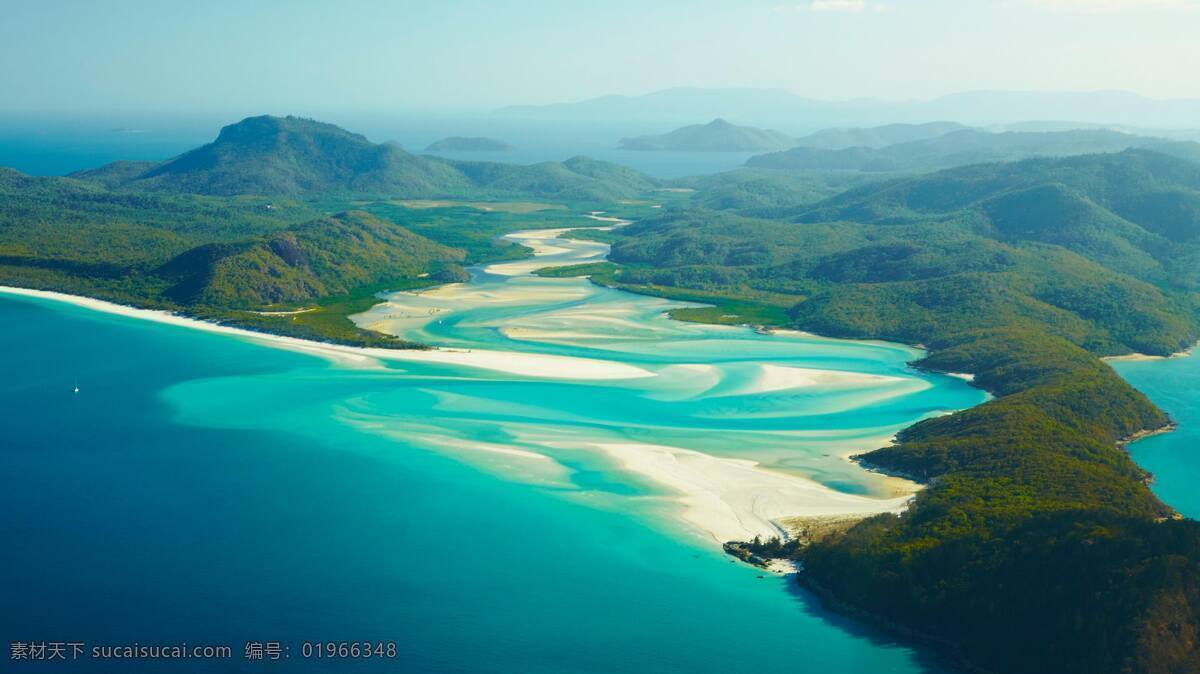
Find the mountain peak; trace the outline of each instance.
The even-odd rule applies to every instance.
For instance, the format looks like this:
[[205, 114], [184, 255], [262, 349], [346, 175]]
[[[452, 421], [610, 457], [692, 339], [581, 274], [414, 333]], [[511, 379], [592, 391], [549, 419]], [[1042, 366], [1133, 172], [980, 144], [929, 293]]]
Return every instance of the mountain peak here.
[[364, 136], [347, 131], [333, 124], [322, 122], [307, 118], [292, 116], [283, 117], [268, 115], [260, 115], [246, 118], [240, 121], [221, 128], [215, 143], [241, 143], [258, 141], [266, 139], [277, 138], [282, 134], [306, 136], [315, 136], [334, 137], [357, 143], [370, 143]]

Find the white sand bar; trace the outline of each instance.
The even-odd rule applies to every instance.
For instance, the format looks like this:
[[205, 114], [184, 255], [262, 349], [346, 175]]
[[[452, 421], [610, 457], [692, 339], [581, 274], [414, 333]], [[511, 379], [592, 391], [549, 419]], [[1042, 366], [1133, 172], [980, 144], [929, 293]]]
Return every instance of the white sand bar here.
[[639, 367], [613, 361], [565, 356], [483, 350], [432, 349], [428, 350], [368, 348], [323, 343], [226, 326], [156, 310], [139, 309], [101, 300], [57, 292], [0, 286], [0, 293], [58, 301], [107, 313], [194, 329], [237, 336], [260, 343], [319, 356], [344, 364], [372, 365], [381, 360], [404, 362], [424, 362], [473, 367], [526, 377], [582, 380], [613, 380], [652, 377], [654, 373]]
[[[839, 492], [809, 479], [764, 468], [754, 461], [719, 457], [688, 449], [629, 442], [584, 443], [584, 448], [597, 449], [610, 456], [622, 469], [642, 476], [679, 493], [675, 500], [682, 506], [681, 517], [687, 523], [710, 536], [719, 543], [735, 540], [752, 540], [756, 535], [767, 538], [785, 533], [778, 520], [801, 516], [868, 516], [881, 513], [903, 511], [913, 494], [887, 499], [878, 499]], [[915, 493], [920, 486], [909, 482], [911, 492]]]

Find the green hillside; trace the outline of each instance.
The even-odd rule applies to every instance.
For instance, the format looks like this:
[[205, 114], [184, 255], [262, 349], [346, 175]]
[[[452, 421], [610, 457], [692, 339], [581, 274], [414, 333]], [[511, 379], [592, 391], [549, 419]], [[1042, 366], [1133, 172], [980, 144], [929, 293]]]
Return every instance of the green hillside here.
[[348, 212], [314, 220], [262, 237], [230, 244], [208, 244], [186, 251], [155, 270], [157, 274], [175, 283], [164, 294], [183, 305], [199, 304], [229, 308], [254, 308], [276, 304], [293, 304], [348, 293], [355, 288], [433, 273], [447, 265], [462, 262], [465, 252], [439, 245], [406, 229], [363, 212]]
[[1129, 150], [1122, 153], [1057, 159], [1034, 159], [1016, 163], [972, 166], [850, 190], [822, 203], [790, 213], [777, 213], [798, 222], [850, 221], [892, 225], [937, 221], [1001, 241], [1035, 241], [1057, 244], [1111, 268], [1151, 282], [1192, 289], [1200, 287], [1200, 271], [1194, 263], [1200, 251], [1200, 164], [1145, 150]]

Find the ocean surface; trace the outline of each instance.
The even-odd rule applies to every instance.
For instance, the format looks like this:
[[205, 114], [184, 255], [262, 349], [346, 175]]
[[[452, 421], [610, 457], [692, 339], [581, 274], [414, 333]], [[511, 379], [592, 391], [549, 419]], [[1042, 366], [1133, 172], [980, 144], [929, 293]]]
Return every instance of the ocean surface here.
[[1167, 359], [1128, 361], [1115, 361], [1110, 364], [1129, 382], [1144, 393], [1179, 425], [1173, 432], [1149, 437], [1130, 444], [1129, 449], [1132, 457], [1140, 466], [1153, 474], [1152, 490], [1165, 502], [1189, 518], [1200, 518], [1200, 491], [1195, 487], [1200, 476], [1200, 356], [1193, 350], [1189, 356]]
[[[226, 661], [86, 662], [79, 671], [518, 672], [937, 672], [928, 655], [827, 612], [789, 580], [730, 560], [713, 540], [722, 527], [759, 526], [756, 516], [810, 502], [876, 503], [896, 496], [897, 484], [849, 464], [842, 455], [873, 447], [914, 420], [979, 403], [985, 395], [958, 379], [914, 371], [905, 364], [920, 354], [909, 347], [680, 323], [663, 314], [677, 303], [596, 287], [584, 280], [530, 277], [530, 268], [603, 257], [604, 246], [528, 231], [514, 236], [538, 250], [541, 260], [476, 269], [471, 283], [395, 295], [357, 320], [459, 350], [463, 362], [340, 358], [296, 352], [247, 339], [128, 318], [50, 301], [0, 295], [0, 538], [0, 637], [3, 641], [230, 645], [233, 657]], [[396, 659], [322, 660], [303, 658], [303, 642], [395, 641]], [[704, 480], [733, 474], [752, 493], [769, 486], [766, 504], [748, 503], [744, 523], [720, 504], [746, 498]], [[245, 661], [244, 643], [281, 642], [286, 664]], [[48, 671], [46, 663], [31, 663], [15, 671]]]

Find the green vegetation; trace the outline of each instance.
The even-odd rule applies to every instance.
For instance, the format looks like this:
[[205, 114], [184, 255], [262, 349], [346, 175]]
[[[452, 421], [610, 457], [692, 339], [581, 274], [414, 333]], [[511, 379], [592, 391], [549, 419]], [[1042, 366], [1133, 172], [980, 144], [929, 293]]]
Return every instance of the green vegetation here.
[[1092, 155], [1062, 159], [1036, 159], [1010, 164], [972, 166], [850, 190], [814, 207], [775, 211], [773, 215], [807, 223], [843, 220], [891, 226], [933, 221], [1000, 241], [1036, 241], [1061, 246], [1110, 268], [1150, 282], [1184, 288], [1200, 288], [1200, 240], [1196, 225], [1200, 217], [1200, 164], [1145, 150], [1131, 150], [1117, 154]]
[[686, 126], [662, 135], [653, 135], [622, 139], [620, 143], [621, 149], [647, 151], [722, 152], [728, 151], [747, 152], [777, 150], [793, 146], [796, 141], [787, 135], [777, 131], [735, 125], [718, 118], [707, 124]]
[[442, 265], [462, 262], [465, 252], [439, 245], [397, 225], [358, 210], [308, 222], [264, 237], [231, 244], [209, 244], [189, 250], [158, 268], [155, 273], [175, 283], [165, 295], [182, 305], [203, 305], [239, 309], [280, 305], [289, 306], [319, 298], [345, 295], [354, 289], [396, 279], [413, 278], [439, 270]]
[[[792, 224], [711, 211], [677, 211], [623, 228], [613, 250], [616, 284], [651, 279], [671, 297], [695, 291], [735, 300], [763, 292], [793, 297], [785, 316], [763, 323], [792, 326], [834, 336], [889, 339], [925, 344], [931, 352], [918, 366], [941, 371], [971, 372], [996, 398], [978, 407], [920, 423], [902, 433], [895, 444], [859, 457], [865, 465], [926, 481], [929, 485], [905, 514], [877, 516], [806, 546], [769, 541], [735, 546], [740, 555], [789, 555], [804, 563], [803, 582], [835, 606], [923, 637], [987, 672], [1181, 672], [1200, 667], [1200, 524], [1177, 519], [1146, 487], [1146, 476], [1119, 446], [1121, 440], [1167, 425], [1165, 416], [1096, 357], [1132, 351], [1169, 354], [1200, 339], [1200, 305], [1191, 276], [1174, 274], [1193, 259], [1200, 221], [1190, 215], [1200, 168], [1143, 150], [1124, 154], [982, 166], [864, 187], [794, 212]], [[721, 320], [720, 310], [692, 317]]]

